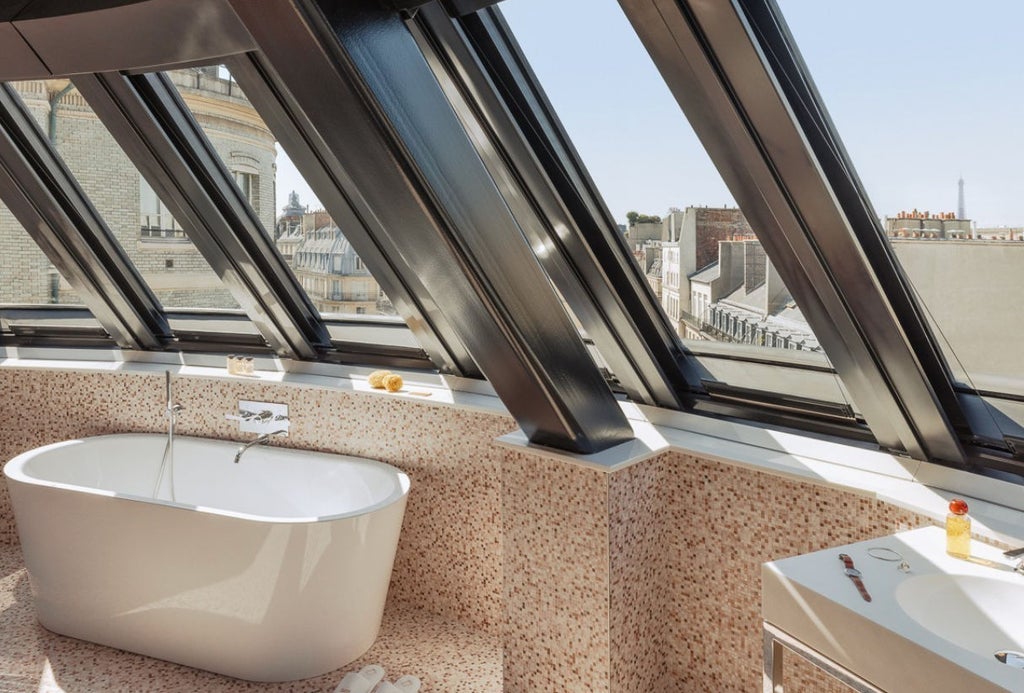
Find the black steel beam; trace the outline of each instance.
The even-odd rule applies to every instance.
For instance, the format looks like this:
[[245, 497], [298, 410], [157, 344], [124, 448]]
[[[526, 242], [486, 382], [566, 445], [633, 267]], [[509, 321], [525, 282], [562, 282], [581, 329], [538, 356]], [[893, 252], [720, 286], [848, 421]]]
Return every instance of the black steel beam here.
[[252, 3], [240, 0], [233, 4], [267, 60], [344, 169], [353, 189], [379, 219], [381, 229], [457, 332], [463, 344], [532, 442], [580, 453], [595, 452], [633, 437], [620, 407], [584, 347], [582, 341], [405, 25], [397, 14], [383, 9], [375, 0], [320, 4], [307, 0]]
[[436, 2], [423, 7], [409, 25], [444, 91], [515, 218], [543, 266], [627, 394], [635, 401], [681, 409], [688, 386], [680, 367], [684, 359], [674, 333], [609, 214], [517, 45], [496, 10], [477, 20], [466, 19], [474, 29], [471, 42], [459, 24]]
[[[805, 75], [778, 75], [762, 56], [770, 46], [754, 35], [741, 3], [664, 0], [619, 0], [622, 7], [765, 248], [882, 447], [921, 458], [963, 466], [965, 458], [958, 431], [961, 417], [946, 405], [948, 382], [935, 378], [935, 365], [924, 363], [931, 355], [919, 352], [914, 342], [920, 331], [902, 324], [904, 319], [918, 319], [895, 289], [893, 270], [867, 256], [878, 246], [869, 238], [878, 231], [865, 227], [864, 208], [871, 209], [863, 196], [859, 213], [838, 198], [850, 190], [853, 167], [845, 156], [839, 157], [845, 167], [835, 167], [836, 154], [821, 151], [815, 136], [793, 114], [799, 108], [778, 82], [790, 79], [811, 80]], [[803, 105], [824, 112], [821, 102], [809, 101]], [[779, 30], [766, 26], [758, 29], [764, 34]], [[839, 142], [831, 131], [829, 140]]]
[[0, 86], [0, 196], [16, 218], [119, 346], [134, 349], [160, 349], [170, 338], [170, 332], [158, 301], [145, 284], [73, 176], [53, 149], [46, 136], [10, 85]]
[[483, 377], [453, 328], [427, 295], [420, 279], [404, 260], [401, 244], [394, 244], [380, 226], [381, 222], [355, 190], [342, 165], [258, 53], [250, 53], [226, 59], [225, 64], [306, 181], [371, 273], [438, 370], [443, 373], [465, 377]]
[[152, 73], [127, 76], [118, 72], [78, 76], [73, 81], [91, 107], [189, 236], [191, 240], [275, 352], [284, 357], [314, 359], [331, 346], [324, 323], [276, 249], [273, 242], [169, 79], [164, 74]]

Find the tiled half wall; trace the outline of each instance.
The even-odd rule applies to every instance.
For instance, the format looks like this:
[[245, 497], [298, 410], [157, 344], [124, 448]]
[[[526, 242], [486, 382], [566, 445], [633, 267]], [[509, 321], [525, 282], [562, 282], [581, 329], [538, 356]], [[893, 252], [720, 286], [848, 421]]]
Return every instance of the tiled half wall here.
[[[177, 377], [175, 399], [183, 405], [179, 434], [240, 440], [236, 424], [223, 418], [243, 399], [289, 403], [292, 428], [285, 445], [382, 459], [408, 472], [413, 482], [388, 602], [421, 608], [503, 639], [505, 691], [723, 692], [760, 690], [760, 563], [925, 524], [927, 519], [859, 495], [677, 453], [668, 453], [610, 474], [529, 453], [505, 450], [492, 441], [516, 426], [510, 417], [384, 395], [224, 378]], [[116, 432], [163, 431], [163, 373], [97, 372], [4, 368], [0, 372], [0, 461], [49, 442]], [[787, 691], [840, 691], [809, 666], [787, 666]], [[6, 486], [0, 484], [0, 542], [17, 543]]]

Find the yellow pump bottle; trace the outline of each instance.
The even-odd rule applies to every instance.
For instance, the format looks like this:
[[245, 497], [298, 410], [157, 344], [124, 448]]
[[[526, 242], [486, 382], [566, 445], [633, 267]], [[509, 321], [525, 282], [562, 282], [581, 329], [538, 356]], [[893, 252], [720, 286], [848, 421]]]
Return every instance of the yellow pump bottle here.
[[949, 513], [946, 518], [946, 547], [947, 553], [955, 557], [966, 558], [970, 556], [971, 519], [967, 514], [968, 510], [968, 504], [963, 499], [953, 499], [949, 505]]

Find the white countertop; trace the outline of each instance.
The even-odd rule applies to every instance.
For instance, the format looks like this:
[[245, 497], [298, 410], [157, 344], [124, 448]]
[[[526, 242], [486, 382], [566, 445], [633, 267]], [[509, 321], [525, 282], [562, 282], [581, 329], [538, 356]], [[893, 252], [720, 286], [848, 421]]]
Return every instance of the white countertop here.
[[[900, 604], [899, 592], [924, 588], [926, 581], [908, 582], [922, 576], [961, 575], [964, 583], [990, 585], [1003, 580], [1007, 591], [1024, 599], [1024, 576], [1012, 571], [1013, 562], [993, 547], [973, 540], [970, 559], [962, 560], [946, 555], [944, 529], [928, 527], [767, 563], [762, 568], [762, 615], [767, 621], [856, 674], [891, 693], [924, 691], [957, 693], [991, 691], [1024, 691], [1024, 671], [1000, 663], [992, 655], [973, 652], [934, 632], [910, 616]], [[1024, 620], [1007, 631], [992, 626], [993, 642], [1006, 641], [1005, 649], [1021, 649], [1012, 643], [1024, 643]], [[845, 575], [840, 553], [851, 556], [873, 601], [865, 602], [850, 578]], [[900, 553], [910, 565], [910, 572], [900, 572], [897, 561], [889, 562], [872, 557], [867, 550], [872, 547], [886, 547]], [[949, 605], [938, 600], [925, 606], [935, 611], [928, 618], [941, 625]], [[928, 593], [917, 594], [918, 609]]]

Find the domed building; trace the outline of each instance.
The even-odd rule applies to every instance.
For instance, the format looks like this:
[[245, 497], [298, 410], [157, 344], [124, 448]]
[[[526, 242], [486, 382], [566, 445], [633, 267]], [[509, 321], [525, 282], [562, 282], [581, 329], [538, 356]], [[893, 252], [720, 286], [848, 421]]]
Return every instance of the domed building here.
[[[236, 308], [236, 302], [179, 225], [110, 134], [69, 79], [14, 81], [12, 85], [140, 274], [165, 307], [208, 308]], [[268, 232], [274, 229], [275, 138], [226, 70], [215, 65], [167, 72], [172, 82]], [[6, 207], [0, 205], [0, 288], [0, 302], [30, 304], [53, 303], [78, 303], [79, 299]]]

